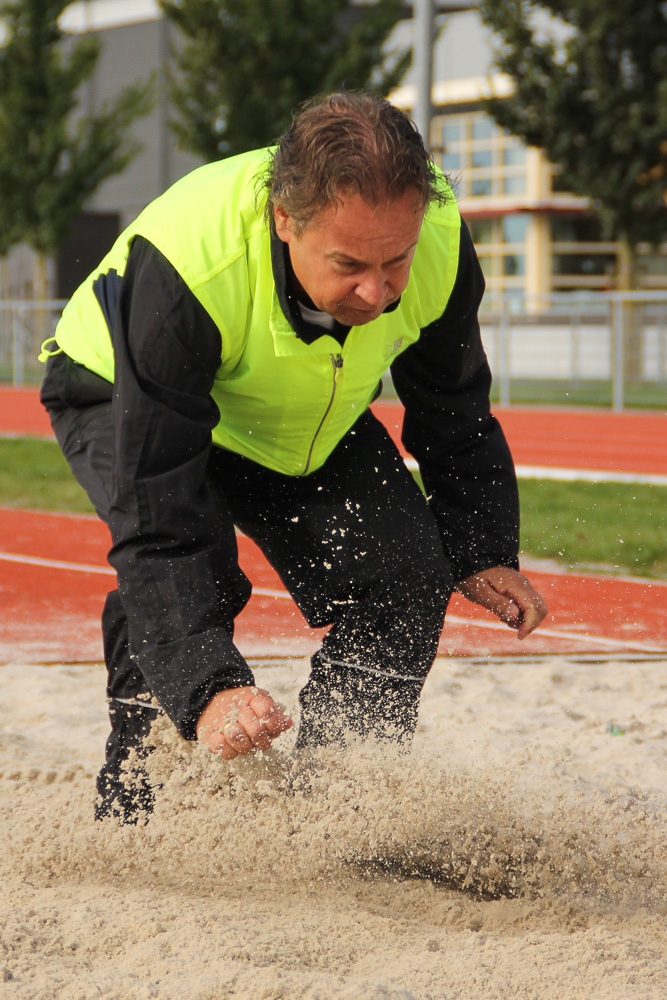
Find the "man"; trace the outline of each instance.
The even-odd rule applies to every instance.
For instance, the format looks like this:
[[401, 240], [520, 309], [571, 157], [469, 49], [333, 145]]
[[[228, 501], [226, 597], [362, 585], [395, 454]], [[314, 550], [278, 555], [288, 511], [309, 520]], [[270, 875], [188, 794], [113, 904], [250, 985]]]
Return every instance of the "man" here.
[[[513, 465], [501, 430], [489, 410], [490, 377], [476, 320], [484, 280], [447, 182], [432, 164], [411, 121], [389, 103], [367, 95], [336, 94], [303, 109], [274, 151], [260, 150], [203, 167], [184, 178], [144, 210], [68, 304], [55, 334], [58, 350], [50, 359], [42, 394], [61, 448], [113, 536], [109, 560], [118, 573], [118, 590], [110, 593], [102, 616], [112, 729], [100, 778], [97, 814], [134, 822], [138, 806], [150, 810], [153, 792], [146, 782], [129, 791], [121, 781], [122, 762], [147, 732], [158, 702], [183, 735], [227, 759], [266, 747], [292, 723], [267, 692], [255, 689], [252, 673], [232, 641], [234, 621], [252, 591], [238, 565], [235, 525], [259, 543], [311, 626], [330, 626], [302, 693], [298, 747], [343, 743], [349, 733], [405, 743], [414, 732], [421, 689], [435, 656], [448, 600], [454, 587], [526, 635], [543, 620], [545, 605], [518, 568], [518, 502]], [[420, 465], [428, 500], [407, 472], [396, 448], [368, 407], [388, 366], [405, 409], [403, 440]]]

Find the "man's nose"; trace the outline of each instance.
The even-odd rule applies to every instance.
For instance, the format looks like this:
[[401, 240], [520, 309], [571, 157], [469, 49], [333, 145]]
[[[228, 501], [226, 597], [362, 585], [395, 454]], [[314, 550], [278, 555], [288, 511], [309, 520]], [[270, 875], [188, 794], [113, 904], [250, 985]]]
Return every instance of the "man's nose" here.
[[364, 275], [363, 279], [359, 282], [356, 289], [356, 293], [363, 301], [372, 306], [376, 306], [382, 302], [386, 294], [388, 285], [384, 275], [380, 273]]

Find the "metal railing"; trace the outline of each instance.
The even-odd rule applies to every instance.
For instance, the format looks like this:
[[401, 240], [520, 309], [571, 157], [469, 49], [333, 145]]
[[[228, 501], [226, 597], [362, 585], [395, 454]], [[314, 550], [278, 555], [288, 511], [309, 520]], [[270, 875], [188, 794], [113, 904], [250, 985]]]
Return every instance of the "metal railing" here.
[[482, 336], [494, 376], [495, 396], [502, 406], [525, 402], [534, 403], [600, 405], [619, 411], [629, 406], [667, 408], [667, 291], [559, 294], [542, 299], [531, 299], [529, 312], [521, 299], [487, 297], [480, 312]]
[[31, 301], [27, 300], [0, 301], [0, 382], [10, 383], [16, 386], [39, 383], [44, 373], [44, 365], [37, 360], [42, 342], [52, 336], [61, 313], [66, 303], [60, 300]]
[[[505, 406], [516, 403], [574, 404], [607, 406], [619, 411], [628, 406], [667, 408], [667, 292], [559, 294], [526, 303], [515, 298], [486, 296], [480, 314], [482, 337], [494, 376], [494, 400]], [[42, 342], [52, 335], [65, 301], [0, 301], [0, 381], [18, 386], [40, 382], [45, 368], [37, 359]]]

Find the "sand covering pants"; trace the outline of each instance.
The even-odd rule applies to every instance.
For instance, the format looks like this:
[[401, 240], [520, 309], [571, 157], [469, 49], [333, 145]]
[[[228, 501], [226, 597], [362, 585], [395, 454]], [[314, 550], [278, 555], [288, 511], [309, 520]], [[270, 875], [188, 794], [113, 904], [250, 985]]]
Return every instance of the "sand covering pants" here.
[[[206, 474], [220, 512], [221, 531], [235, 525], [259, 545], [312, 628], [330, 626], [312, 663], [311, 676], [300, 694], [301, 716], [297, 745], [305, 747], [344, 741], [347, 733], [406, 741], [415, 730], [421, 688], [434, 659], [453, 582], [435, 521], [425, 500], [384, 428], [367, 410], [320, 470], [306, 477], [289, 477], [267, 469], [242, 456], [212, 447]], [[113, 814], [130, 822], [137, 806], [150, 809], [153, 791], [140, 783], [129, 791], [120, 780], [120, 767], [131, 747], [139, 745], [156, 713], [127, 703], [151, 697], [150, 688], [132, 658], [127, 635], [127, 624], [118, 590], [108, 596], [102, 619], [112, 731], [107, 744], [107, 761], [98, 778], [98, 816]], [[103, 520], [107, 521], [112, 472], [112, 426], [110, 401], [72, 407], [58, 398], [59, 373], [71, 360], [60, 354], [50, 361], [42, 393], [57, 439], [75, 475]], [[245, 595], [220, 593], [221, 619], [232, 634], [234, 619], [250, 595], [249, 584]]]

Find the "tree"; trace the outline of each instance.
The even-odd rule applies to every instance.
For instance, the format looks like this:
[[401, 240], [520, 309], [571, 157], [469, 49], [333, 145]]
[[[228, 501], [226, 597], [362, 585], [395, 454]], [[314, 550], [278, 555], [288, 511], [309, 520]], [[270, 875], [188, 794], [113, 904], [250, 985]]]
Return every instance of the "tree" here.
[[385, 54], [384, 43], [405, 9], [402, 0], [381, 0], [363, 7], [346, 0], [220, 0], [161, 0], [160, 5], [166, 17], [178, 27], [187, 40], [176, 57], [181, 79], [172, 83], [172, 100], [181, 116], [171, 126], [183, 146], [208, 161], [270, 144], [291, 121], [292, 113], [303, 100], [341, 87], [358, 88], [372, 86], [378, 92], [387, 93], [399, 83], [410, 63], [409, 49]]
[[126, 86], [113, 101], [106, 102], [97, 114], [85, 114], [80, 110], [81, 88], [94, 71], [100, 50], [100, 42], [90, 35], [75, 43], [59, 29], [58, 19], [71, 0], [13, 0], [0, 4], [0, 17], [4, 23], [7, 37], [0, 56], [0, 256], [20, 241], [30, 245], [42, 261], [57, 250], [72, 221], [104, 179], [123, 170], [141, 147], [125, 135], [129, 126], [152, 107], [152, 83]]
[[667, 3], [649, 0], [482, 0], [481, 17], [499, 38], [495, 65], [514, 79], [514, 94], [508, 98], [488, 100], [486, 107], [500, 125], [529, 144], [543, 149], [551, 162], [561, 167], [563, 181], [572, 192], [589, 197], [607, 238], [617, 239], [621, 243], [619, 287], [635, 288], [635, 247], [638, 242], [660, 243], [667, 231]]

